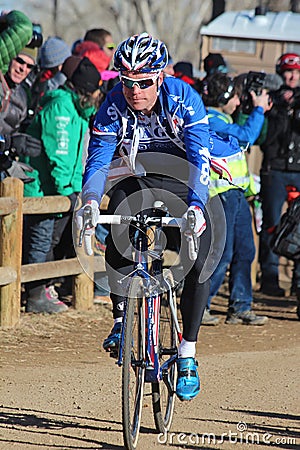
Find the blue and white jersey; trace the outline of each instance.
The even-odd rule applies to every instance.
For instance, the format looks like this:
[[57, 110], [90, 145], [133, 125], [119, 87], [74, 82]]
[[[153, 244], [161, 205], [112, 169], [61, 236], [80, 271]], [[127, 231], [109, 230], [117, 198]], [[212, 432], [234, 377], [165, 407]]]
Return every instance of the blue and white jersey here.
[[210, 134], [207, 114], [200, 95], [186, 83], [173, 77], [166, 77], [161, 86], [157, 103], [151, 115], [147, 116], [130, 108], [122, 92], [122, 83], [118, 84], [110, 91], [95, 118], [92, 135], [90, 140], [83, 182], [83, 201], [94, 199], [100, 203], [105, 187], [106, 180], [110, 170], [118, 165], [120, 160], [125, 163], [129, 173], [138, 176], [142, 176], [148, 173], [165, 174], [171, 176], [184, 171], [183, 159], [189, 163], [189, 169], [187, 174], [181, 173], [181, 179], [186, 179], [189, 189], [188, 205], [199, 205], [203, 210], [208, 198], [208, 188], [210, 172], [211, 154], [222, 158], [240, 151], [238, 145], [233, 141], [225, 141], [215, 135]]

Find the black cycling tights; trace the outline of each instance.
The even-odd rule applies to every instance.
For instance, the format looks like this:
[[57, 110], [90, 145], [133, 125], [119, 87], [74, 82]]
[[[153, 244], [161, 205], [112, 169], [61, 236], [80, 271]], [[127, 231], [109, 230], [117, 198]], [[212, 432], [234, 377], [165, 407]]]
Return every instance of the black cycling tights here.
[[[111, 193], [111, 198], [107, 214], [114, 214], [133, 215], [142, 210], [153, 206], [154, 200], [162, 200], [173, 217], [181, 217], [187, 209], [186, 201], [188, 190], [186, 185], [172, 178], [155, 175], [151, 176], [141, 177], [142, 178], [133, 177], [123, 180], [114, 187]], [[204, 310], [206, 306], [209, 293], [209, 281], [199, 282], [199, 277], [209, 251], [210, 243], [210, 229], [209, 224], [200, 239], [200, 250], [196, 262], [192, 264], [187, 255], [188, 250], [185, 237], [181, 240], [181, 235], [178, 229], [174, 229], [171, 234], [176, 237], [177, 246], [180, 251], [180, 258], [186, 275], [180, 303], [183, 325], [183, 337], [189, 341], [196, 341]], [[125, 275], [132, 271], [132, 255], [128, 238], [128, 226], [124, 225], [112, 226], [107, 240], [106, 257], [106, 265], [111, 291], [111, 297], [113, 304], [113, 318], [122, 317], [124, 297], [122, 291], [122, 287], [118, 281]]]

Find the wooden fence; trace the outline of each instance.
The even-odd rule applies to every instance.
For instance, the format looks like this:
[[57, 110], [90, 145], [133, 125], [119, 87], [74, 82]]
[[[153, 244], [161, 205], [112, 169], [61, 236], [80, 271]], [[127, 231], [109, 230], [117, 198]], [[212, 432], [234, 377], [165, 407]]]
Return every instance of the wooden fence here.
[[70, 201], [68, 197], [60, 196], [38, 197], [23, 197], [23, 183], [17, 178], [6, 178], [0, 185], [0, 327], [12, 327], [18, 324], [20, 319], [21, 293], [21, 284], [29, 281], [56, 278], [63, 276], [74, 276], [73, 291], [73, 307], [79, 310], [86, 310], [92, 308], [94, 293], [94, 272], [104, 270], [104, 262], [102, 257], [85, 256], [83, 249], [78, 249], [78, 258], [74, 258], [35, 264], [22, 265], [23, 215], [28, 214], [42, 214], [66, 212], [70, 207]]
[[[0, 327], [12, 327], [19, 323], [20, 317], [21, 293], [21, 284], [36, 280], [56, 278], [63, 276], [73, 276], [73, 307], [79, 310], [87, 310], [93, 306], [94, 288], [94, 273], [105, 271], [104, 258], [100, 256], [85, 256], [83, 249], [77, 249], [77, 258], [34, 264], [22, 265], [22, 230], [24, 214], [41, 214], [67, 212], [70, 207], [70, 200], [64, 196], [34, 197], [23, 197], [23, 184], [20, 180], [13, 178], [6, 178], [0, 185]], [[291, 277], [290, 262], [284, 259], [285, 264], [280, 264], [279, 271], [281, 280], [290, 282]], [[255, 287], [257, 274], [257, 257], [252, 265], [252, 282]], [[177, 256], [172, 254], [166, 257], [171, 265]], [[101, 209], [107, 209], [107, 198], [103, 198]], [[258, 237], [254, 233], [257, 250], [258, 248]]]

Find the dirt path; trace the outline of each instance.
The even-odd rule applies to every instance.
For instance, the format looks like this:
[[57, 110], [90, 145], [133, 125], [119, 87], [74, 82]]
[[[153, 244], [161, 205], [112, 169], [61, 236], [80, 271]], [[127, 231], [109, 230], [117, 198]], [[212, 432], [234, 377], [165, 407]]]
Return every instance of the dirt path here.
[[[99, 345], [111, 327], [110, 307], [101, 305], [86, 313], [79, 313], [73, 310], [55, 317], [24, 315], [19, 328], [0, 332], [1, 353], [0, 358], [0, 450], [50, 450], [123, 449], [120, 397], [120, 370]], [[219, 327], [202, 327], [198, 347], [198, 354], [203, 392], [191, 403], [177, 402], [171, 433], [167, 436], [160, 436], [154, 433], [154, 425], [151, 413], [150, 397], [146, 397], [145, 402], [139, 448], [144, 449], [256, 449], [263, 450], [271, 448], [288, 449], [300, 448], [299, 358], [300, 354], [299, 322], [295, 312], [296, 300], [263, 298], [256, 295], [255, 311], [263, 313], [271, 318], [265, 327], [230, 326], [223, 323], [226, 311], [224, 298], [218, 297], [213, 306], [223, 320]]]

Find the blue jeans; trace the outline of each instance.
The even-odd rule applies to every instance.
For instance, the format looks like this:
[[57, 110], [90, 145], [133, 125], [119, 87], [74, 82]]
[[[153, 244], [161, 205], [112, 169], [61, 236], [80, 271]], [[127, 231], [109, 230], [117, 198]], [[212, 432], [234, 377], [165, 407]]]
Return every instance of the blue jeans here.
[[227, 226], [226, 233], [226, 239], [224, 251], [220, 261], [216, 269], [211, 278], [210, 292], [207, 307], [210, 308], [211, 299], [216, 295], [225, 278], [226, 271], [229, 265], [229, 290], [230, 292], [228, 313], [240, 313], [251, 309], [252, 298], [251, 265], [255, 255], [255, 248], [252, 229], [252, 219], [249, 206], [243, 192], [237, 189], [231, 189], [219, 195], [222, 202], [225, 214]]
[[24, 227], [23, 252], [24, 264], [41, 263], [46, 261], [47, 255], [49, 251], [51, 246], [54, 226], [54, 217], [48, 217], [44, 215], [27, 215], [24, 219]]
[[[54, 225], [54, 217], [50, 217], [45, 215], [26, 215], [24, 218], [23, 247], [23, 264], [41, 263], [46, 262], [48, 253], [51, 247]], [[27, 288], [32, 288], [44, 284], [44, 279], [28, 283]]]
[[[260, 237], [260, 253], [259, 257], [262, 274], [262, 284], [274, 286], [278, 286], [278, 271], [279, 257], [270, 249], [270, 242], [272, 235], [268, 230], [279, 223], [282, 212], [283, 203], [287, 200], [287, 195], [286, 186], [290, 185], [295, 186], [300, 192], [300, 172], [286, 172], [274, 170], [265, 173], [261, 173], [261, 191], [263, 215], [263, 225]], [[294, 269], [294, 284], [300, 288], [300, 264], [295, 262]]]

